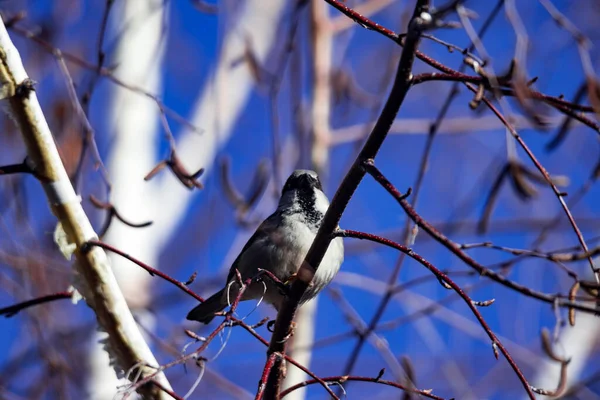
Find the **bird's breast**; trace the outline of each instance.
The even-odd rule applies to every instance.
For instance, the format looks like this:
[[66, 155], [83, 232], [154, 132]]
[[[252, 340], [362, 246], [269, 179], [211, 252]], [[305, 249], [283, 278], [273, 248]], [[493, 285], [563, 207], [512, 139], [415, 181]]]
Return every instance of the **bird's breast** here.
[[288, 269], [293, 273], [295, 273], [301, 264], [305, 257], [315, 237], [316, 230], [311, 228], [310, 226], [302, 222], [294, 220], [284, 222], [285, 226], [284, 229], [285, 234], [281, 243], [287, 257]]

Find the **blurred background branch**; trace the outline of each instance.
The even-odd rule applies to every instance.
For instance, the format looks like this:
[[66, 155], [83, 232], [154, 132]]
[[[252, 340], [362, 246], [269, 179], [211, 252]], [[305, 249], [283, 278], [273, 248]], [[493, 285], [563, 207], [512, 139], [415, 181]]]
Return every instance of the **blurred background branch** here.
[[[327, 194], [332, 197], [372, 129], [390, 89], [415, 1], [385, 0], [283, 0], [136, 2], [118, 0], [37, 2], [26, 0], [0, 3], [0, 12], [31, 76], [63, 164], [95, 231], [103, 234], [103, 240], [170, 278], [161, 280], [120, 257], [110, 256], [120, 287], [140, 329], [164, 369], [176, 396], [195, 398], [254, 398], [266, 359], [267, 321], [276, 318], [269, 306], [244, 303], [206, 327], [183, 320], [197, 299], [221, 286], [229, 267], [259, 222], [273, 210], [284, 179], [293, 168], [313, 168], [321, 174]], [[597, 77], [600, 6], [594, 1], [436, 1], [432, 2], [432, 30], [426, 31], [412, 70], [413, 84], [377, 158], [377, 166], [399, 190], [413, 189], [406, 202], [435, 232], [406, 215], [371, 178], [363, 180], [339, 223], [343, 229], [354, 229], [410, 247], [475, 300], [496, 300], [479, 312], [532, 386], [555, 397], [600, 399], [598, 324], [594, 315], [599, 291], [593, 272], [597, 267], [600, 162]], [[287, 358], [286, 399], [324, 398], [327, 391], [351, 398], [419, 397], [398, 388], [421, 390], [440, 398], [501, 399], [527, 396], [509, 363], [495, 360], [490, 340], [466, 305], [414, 260], [369, 242], [346, 240], [346, 261], [329, 291], [301, 309]], [[44, 203], [44, 195], [22, 140], [10, 118], [1, 117], [0, 188], [0, 307], [13, 317], [0, 320], [0, 398], [122, 398], [131, 394], [131, 385], [121, 387], [95, 334], [95, 316], [87, 307], [67, 303], [74, 272], [52, 241], [56, 221]], [[571, 223], [559, 201], [574, 217]]]

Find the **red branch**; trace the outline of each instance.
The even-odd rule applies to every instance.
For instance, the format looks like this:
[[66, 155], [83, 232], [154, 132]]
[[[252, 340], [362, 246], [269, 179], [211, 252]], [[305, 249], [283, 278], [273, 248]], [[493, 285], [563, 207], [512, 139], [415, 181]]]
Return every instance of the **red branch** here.
[[15, 315], [24, 309], [37, 305], [62, 299], [68, 299], [72, 298], [73, 292], [71, 291], [67, 291], [63, 292], [60, 292], [36, 298], [12, 305], [4, 308], [0, 308], [0, 315], [4, 315], [7, 319]]
[[152, 384], [156, 386], [161, 390], [166, 393], [174, 399], [177, 400], [186, 400], [181, 396], [180, 396], [173, 391], [163, 386], [163, 385], [156, 381], [152, 381]]
[[[531, 98], [543, 101], [547, 104], [587, 125], [600, 133], [600, 125], [589, 119], [573, 111], [594, 112], [593, 107], [579, 105], [565, 100], [560, 97], [551, 96], [529, 89], [528, 94]], [[432, 80], [437, 79], [476, 83], [477, 84], [489, 84], [487, 78], [465, 74], [451, 68], [439, 62], [423, 53], [415, 49], [415, 57], [432, 67], [444, 73], [446, 75], [436, 74], [423, 74], [419, 75], [419, 79], [426, 80]], [[324, 0], [328, 3], [350, 18], [362, 27], [376, 32], [386, 37], [399, 45], [404, 45], [400, 39], [405, 35], [400, 35], [391, 30], [380, 25], [348, 7], [340, 1], [336, 0]], [[495, 77], [499, 84], [510, 86], [506, 79], [500, 79], [503, 77]], [[504, 95], [514, 95], [514, 89], [500, 90]]]
[[272, 353], [269, 357], [265, 366], [260, 380], [258, 390], [254, 400], [262, 400], [263, 396], [267, 383], [268, 378], [271, 371], [275, 363], [275, 361], [281, 357], [281, 354], [277, 353]]
[[[95, 240], [91, 240], [86, 243], [87, 246], [96, 246], [112, 252], [119, 255], [136, 264], [148, 272], [149, 272], [151, 276], [158, 276], [176, 286], [189, 295], [201, 302], [205, 302], [203, 298], [187, 287], [185, 283], [181, 282], [162, 272], [138, 260], [126, 253], [106, 243]], [[83, 247], [82, 251], [85, 251], [85, 247]]]
[[454, 254], [461, 260], [475, 270], [482, 276], [486, 276], [494, 281], [512, 289], [529, 297], [535, 298], [551, 304], [563, 307], [572, 308], [590, 313], [596, 314], [598, 310], [594, 307], [588, 306], [576, 302], [565, 300], [556, 295], [551, 295], [533, 290], [528, 287], [521, 285], [490, 269], [485, 267], [476, 261], [461, 249], [461, 247], [435, 228], [430, 223], [423, 219], [403, 196], [373, 163], [373, 160], [368, 160], [363, 164], [366, 171], [392, 195], [404, 210], [411, 220], [438, 242], [444, 246]]
[[[341, 384], [348, 381], [370, 382], [394, 387], [403, 390], [408, 393], [412, 393], [436, 400], [442, 400], [444, 398], [431, 394], [429, 390], [420, 390], [407, 387], [392, 381], [378, 379], [377, 377], [349, 376], [333, 376], [331, 377], [326, 377], [322, 378], [323, 381]], [[318, 383], [315, 379], [302, 382], [292, 386], [281, 392], [281, 398], [300, 388], [305, 387], [317, 383]]]
[[[593, 273], [595, 277], [596, 283], [600, 284], [600, 270], [595, 268], [591, 255], [589, 255], [589, 250], [584, 238], [571, 213], [567, 205], [564, 200], [565, 194], [558, 190], [547, 171], [541, 164], [511, 124], [506, 119], [502, 114], [487, 98], [483, 97], [482, 100], [486, 105], [498, 118], [505, 126], [523, 149], [547, 182], [557, 197], [572, 227], [575, 232], [582, 249], [588, 255], [587, 258]], [[475, 88], [467, 84], [467, 86], [471, 91], [476, 92]]]
[[404, 253], [424, 266], [434, 274], [441, 281], [453, 289], [465, 302], [491, 340], [493, 348], [497, 348], [501, 351], [516, 374], [531, 399], [535, 400], [535, 397], [527, 380], [520, 369], [510, 355], [508, 351], [496, 336], [486, 322], [470, 297], [453, 281], [444, 273], [428, 261], [407, 247], [385, 238], [367, 233], [349, 230], [341, 230], [336, 232], [336, 236], [347, 237], [369, 240], [378, 243], [394, 248]]
[[[374, 158], [381, 147], [398, 112], [411, 86], [412, 71], [415, 55], [422, 31], [430, 27], [429, 0], [418, 0], [408, 27], [408, 32], [405, 38], [404, 46], [396, 72], [396, 77], [390, 93], [382, 111], [370, 135], [356, 159], [340, 185], [323, 220], [319, 230], [297, 274], [298, 278], [293, 284], [278, 314], [270, 344], [267, 359], [274, 353], [284, 353], [290, 328], [301, 298], [310, 283], [324, 256], [329, 246], [332, 234], [337, 228], [342, 215], [346, 207], [365, 174], [362, 163], [365, 159]], [[281, 388], [281, 383], [283, 375], [283, 363], [278, 359], [271, 371], [265, 392], [265, 398], [269, 400], [278, 398]]]
[[[136, 264], [144, 269], [154, 276], [157, 276], [171, 283], [198, 301], [203, 302], [203, 298], [187, 287], [187, 285], [156, 269], [151, 267], [144, 263], [106, 243], [92, 240], [87, 242], [89, 246], [98, 246], [121, 256]], [[236, 318], [229, 312], [226, 317], [231, 325], [236, 326], [240, 326], [261, 342], [263, 345], [268, 346], [269, 342], [255, 331], [255, 329], [243, 321]], [[336, 398], [334, 393], [325, 382], [320, 379], [311, 371], [289, 356], [284, 355], [285, 360], [300, 369], [319, 383], [328, 393], [332, 398]], [[224, 328], [224, 325], [217, 328], [218, 332]]]

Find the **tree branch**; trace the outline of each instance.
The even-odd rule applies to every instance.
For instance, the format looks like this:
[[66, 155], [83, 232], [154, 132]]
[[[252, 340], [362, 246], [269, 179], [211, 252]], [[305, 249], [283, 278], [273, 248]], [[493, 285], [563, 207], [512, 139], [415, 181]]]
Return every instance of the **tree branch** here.
[[[80, 203], [62, 163], [52, 135], [33, 89], [33, 81], [27, 76], [18, 51], [13, 44], [2, 21], [0, 24], [0, 80], [2, 84], [0, 92], [3, 98], [8, 98], [9, 112], [16, 122], [27, 147], [28, 156], [36, 176], [40, 181], [52, 211], [59, 221], [58, 233], [63, 232], [64, 242], [67, 248], [72, 248], [76, 258], [74, 265], [75, 270], [81, 280], [78, 289], [94, 311], [101, 329], [108, 334], [107, 349], [119, 372], [127, 370], [141, 361], [146, 365], [159, 365], [142, 336], [117, 284], [104, 251], [98, 247], [86, 252], [79, 251], [87, 241], [98, 238]], [[151, 399], [167, 398], [167, 394], [155, 387], [146, 386], [138, 388], [140, 393]], [[154, 378], [165, 388], [170, 389], [170, 384], [162, 373]], [[148, 373], [149, 368], [144, 367], [144, 374]]]
[[[288, 334], [302, 295], [310, 283], [329, 246], [332, 233], [336, 230], [342, 215], [349, 201], [365, 174], [362, 161], [375, 157], [383, 143], [401, 105], [411, 85], [412, 69], [418, 44], [422, 31], [426, 29], [432, 19], [429, 13], [429, 2], [425, 0], [419, 0], [416, 5], [409, 26], [393, 87], [379, 118], [368, 139], [337, 191], [327, 212], [324, 217], [322, 224], [308, 253], [297, 274], [298, 278], [293, 284], [278, 315], [268, 352], [268, 360], [274, 352], [284, 353]], [[269, 400], [278, 398], [281, 388], [281, 381], [283, 377], [283, 364], [280, 359], [276, 359], [270, 372], [264, 397]]]

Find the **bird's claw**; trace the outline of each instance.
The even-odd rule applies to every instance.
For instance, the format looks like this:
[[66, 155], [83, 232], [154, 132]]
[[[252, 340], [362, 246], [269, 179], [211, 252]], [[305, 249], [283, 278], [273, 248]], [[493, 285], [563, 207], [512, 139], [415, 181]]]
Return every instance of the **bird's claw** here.
[[[287, 335], [282, 339], [282, 342], [285, 342], [291, 338], [294, 334], [297, 325], [295, 321], [292, 321]], [[267, 323], [267, 329], [272, 333], [274, 332], [275, 324], [276, 320], [272, 320]]]
[[290, 325], [290, 328], [287, 335], [283, 338], [282, 342], [286, 342], [288, 340], [293, 336], [297, 325], [296, 322], [292, 321]]

